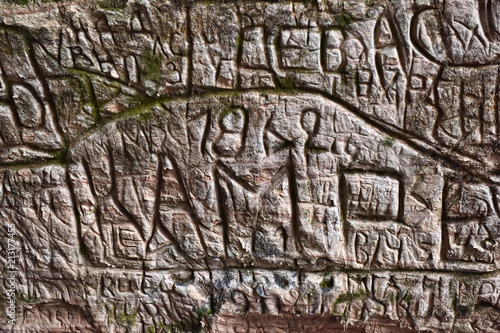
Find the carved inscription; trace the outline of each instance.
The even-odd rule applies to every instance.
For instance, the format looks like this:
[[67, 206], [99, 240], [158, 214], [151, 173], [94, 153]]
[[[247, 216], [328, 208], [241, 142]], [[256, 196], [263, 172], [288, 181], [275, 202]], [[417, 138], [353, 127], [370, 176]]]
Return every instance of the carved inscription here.
[[12, 309], [11, 321], [0, 316], [0, 327], [6, 331], [165, 332], [171, 331], [252, 332], [339, 330], [350, 324], [369, 332], [492, 332], [498, 330], [499, 304], [500, 180], [499, 176], [500, 6], [495, 0], [329, 1], [232, 2], [103, 0], [55, 2], [54, 1], [0, 1], [0, 237], [0, 264], [2, 275], [0, 311]]

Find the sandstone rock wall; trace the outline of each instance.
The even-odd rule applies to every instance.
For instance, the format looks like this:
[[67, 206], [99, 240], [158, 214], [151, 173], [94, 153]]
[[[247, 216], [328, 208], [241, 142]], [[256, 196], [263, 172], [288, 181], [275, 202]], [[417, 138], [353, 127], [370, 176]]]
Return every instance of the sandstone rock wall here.
[[494, 0], [364, 0], [356, 1], [322, 0], [301, 2], [108, 0], [62, 2], [50, 0], [0, 0], [0, 266], [2, 270], [0, 332], [340, 332], [347, 328], [351, 332], [500, 332], [500, 166], [500, 5]]

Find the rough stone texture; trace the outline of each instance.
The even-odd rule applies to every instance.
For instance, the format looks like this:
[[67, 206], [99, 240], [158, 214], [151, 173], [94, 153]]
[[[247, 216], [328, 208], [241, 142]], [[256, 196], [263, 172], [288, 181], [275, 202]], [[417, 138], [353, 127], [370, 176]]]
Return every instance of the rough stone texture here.
[[[493, 0], [322, 0], [297, 2], [125, 0], [70, 1], [38, 0], [0, 0], [0, 266], [2, 270], [0, 332], [343, 332], [500, 332], [500, 20], [500, 2]], [[14, 303], [15, 323], [8, 314]]]

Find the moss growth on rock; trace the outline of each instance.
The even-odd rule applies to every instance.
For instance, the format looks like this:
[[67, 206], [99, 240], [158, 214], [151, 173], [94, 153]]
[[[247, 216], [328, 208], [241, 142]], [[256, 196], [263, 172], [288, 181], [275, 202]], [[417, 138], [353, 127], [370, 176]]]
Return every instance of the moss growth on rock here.
[[118, 309], [112, 304], [108, 306], [106, 306], [107, 312], [108, 317], [116, 322], [118, 325], [126, 327], [130, 327], [134, 326], [136, 317], [138, 313], [135, 309], [134, 309], [127, 314], [125, 308]]
[[343, 293], [339, 295], [335, 301], [333, 302], [332, 309], [334, 309], [336, 305], [343, 303], [350, 302], [357, 300], [366, 298], [367, 297], [366, 293], [362, 292], [358, 292], [354, 293], [346, 292], [348, 293]]
[[333, 23], [334, 27], [341, 29], [341, 30], [345, 28], [352, 23], [352, 17], [349, 13], [345, 12], [341, 12], [335, 16], [334, 21]]
[[25, 6], [31, 3], [34, 3], [34, 0], [7, 0], [8, 3], [9, 1], [9, 3], [18, 5]]
[[322, 281], [320, 283], [320, 287], [323, 289], [332, 289], [334, 285], [334, 282], [333, 277], [324, 277]]
[[456, 311], [457, 315], [459, 316], [463, 316], [472, 315], [470, 314], [474, 313], [475, 307], [472, 303], [471, 305], [463, 305], [457, 306]]
[[98, 7], [105, 10], [117, 10], [125, 8], [127, 6], [128, 0], [98, 0], [97, 3]]
[[144, 80], [148, 80], [160, 85], [161, 80], [162, 67], [162, 59], [161, 55], [152, 51], [146, 51], [142, 53], [141, 58], [143, 62], [144, 66], [142, 73]]
[[31, 304], [36, 303], [40, 300], [35, 296], [31, 295], [26, 295], [20, 294], [16, 292], [15, 297], [19, 302], [27, 303]]
[[394, 145], [395, 141], [395, 139], [391, 137], [389, 137], [385, 138], [382, 142], [382, 145], [388, 147], [392, 147]]

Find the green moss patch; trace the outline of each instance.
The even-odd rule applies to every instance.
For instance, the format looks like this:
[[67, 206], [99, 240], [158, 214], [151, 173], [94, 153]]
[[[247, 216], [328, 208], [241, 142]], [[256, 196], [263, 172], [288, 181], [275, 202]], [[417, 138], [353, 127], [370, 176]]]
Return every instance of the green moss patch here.
[[395, 141], [395, 139], [391, 137], [389, 137], [385, 138], [382, 142], [382, 145], [388, 147], [392, 147], [394, 145]]
[[350, 302], [357, 300], [366, 298], [367, 297], [366, 293], [362, 292], [358, 292], [354, 293], [346, 292], [348, 293], [343, 293], [339, 295], [333, 304], [332, 309], [334, 309], [336, 305], [343, 303]]
[[142, 62], [144, 66], [142, 73], [144, 80], [148, 80], [154, 82], [158, 84], [161, 82], [161, 73], [162, 59], [161, 55], [152, 51], [147, 51], [142, 53], [141, 58]]

